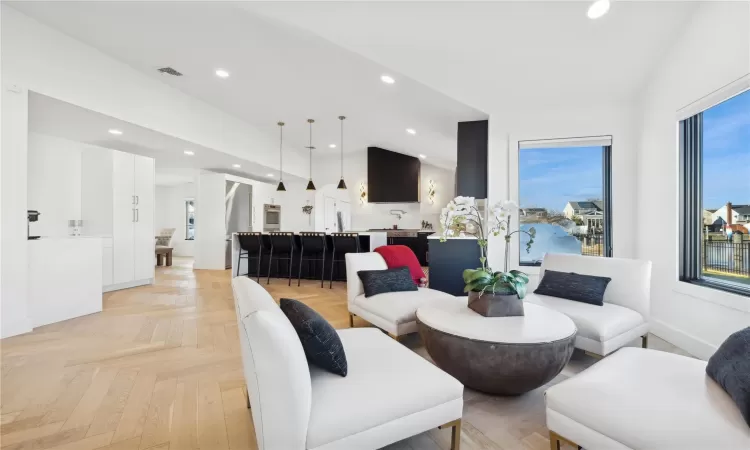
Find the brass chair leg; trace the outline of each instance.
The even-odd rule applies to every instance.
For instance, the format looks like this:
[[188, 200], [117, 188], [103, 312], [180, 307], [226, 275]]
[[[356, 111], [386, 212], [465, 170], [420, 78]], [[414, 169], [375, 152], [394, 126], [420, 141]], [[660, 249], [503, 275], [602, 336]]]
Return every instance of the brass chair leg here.
[[354, 314], [349, 313], [349, 324], [350, 328], [354, 328]]
[[246, 403], [247, 409], [251, 409], [251, 405], [248, 391], [246, 390], [244, 390], [246, 401]]
[[646, 334], [641, 337], [642, 341], [642, 348], [648, 348], [648, 334]]
[[561, 444], [565, 443], [570, 445], [580, 450], [581, 446], [569, 440], [550, 430], [549, 433], [550, 446], [550, 450], [561, 450]]
[[597, 359], [602, 359], [603, 357], [602, 355], [598, 355], [598, 354], [587, 351], [584, 351], [585, 354], [591, 357], [593, 357]]
[[461, 418], [456, 420], [452, 421], [438, 427], [440, 429], [451, 427], [451, 450], [460, 450], [461, 430]]
[[388, 335], [389, 336], [396, 341], [399, 342], [399, 336], [396, 335], [392, 333], [387, 333]]

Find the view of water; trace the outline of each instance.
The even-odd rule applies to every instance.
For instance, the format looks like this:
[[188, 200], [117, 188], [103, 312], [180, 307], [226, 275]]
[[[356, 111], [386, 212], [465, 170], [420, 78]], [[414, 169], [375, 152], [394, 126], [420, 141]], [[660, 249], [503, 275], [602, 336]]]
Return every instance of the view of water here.
[[524, 233], [520, 233], [521, 252], [520, 257], [520, 263], [540, 263], [546, 253], [563, 253], [582, 254], [582, 249], [581, 242], [560, 225], [544, 223], [523, 223], [520, 228], [527, 231], [533, 226], [536, 231], [536, 236], [529, 252], [526, 252], [526, 245], [529, 241], [529, 236]]

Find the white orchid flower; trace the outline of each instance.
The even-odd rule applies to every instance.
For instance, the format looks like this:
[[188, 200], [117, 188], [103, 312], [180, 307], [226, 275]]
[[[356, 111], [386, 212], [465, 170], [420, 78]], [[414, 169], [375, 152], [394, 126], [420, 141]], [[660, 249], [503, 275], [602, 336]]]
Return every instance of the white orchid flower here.
[[475, 198], [473, 197], [457, 196], [453, 201], [455, 204], [460, 205], [465, 205], [469, 207], [474, 206], [475, 206]]

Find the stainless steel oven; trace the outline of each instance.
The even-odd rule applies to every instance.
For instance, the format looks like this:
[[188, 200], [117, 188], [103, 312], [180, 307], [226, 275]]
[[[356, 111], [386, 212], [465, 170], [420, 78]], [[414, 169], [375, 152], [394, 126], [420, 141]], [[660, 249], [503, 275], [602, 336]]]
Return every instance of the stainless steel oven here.
[[263, 225], [263, 231], [266, 232], [276, 231], [280, 231], [281, 215], [281, 205], [264, 204]]

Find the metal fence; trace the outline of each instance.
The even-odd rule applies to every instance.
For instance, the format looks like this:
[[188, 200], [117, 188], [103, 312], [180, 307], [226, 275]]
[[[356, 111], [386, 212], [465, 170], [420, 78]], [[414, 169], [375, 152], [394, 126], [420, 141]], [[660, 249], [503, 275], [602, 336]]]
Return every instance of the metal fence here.
[[576, 236], [581, 242], [581, 254], [588, 256], [604, 256], [604, 235], [582, 235], [580, 236]]
[[703, 271], [712, 271], [737, 276], [750, 278], [750, 242], [710, 241], [703, 241], [702, 248]]

